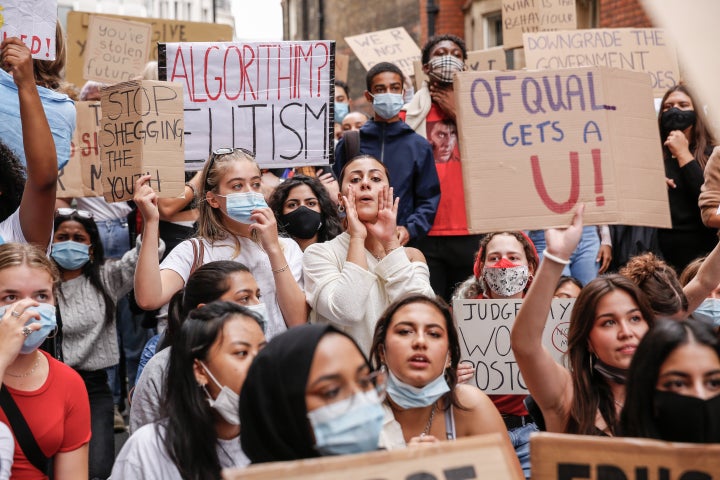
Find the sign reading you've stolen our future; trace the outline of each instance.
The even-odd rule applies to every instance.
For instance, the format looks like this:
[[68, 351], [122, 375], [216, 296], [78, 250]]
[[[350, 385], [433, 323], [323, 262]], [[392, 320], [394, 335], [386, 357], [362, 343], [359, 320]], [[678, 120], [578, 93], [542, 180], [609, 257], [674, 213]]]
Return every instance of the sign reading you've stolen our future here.
[[651, 226], [667, 228], [671, 227], [660, 141], [648, 74], [601, 67], [560, 70], [497, 72], [460, 72], [455, 79], [455, 100], [458, 110], [458, 123], [469, 230], [476, 233], [504, 230], [538, 229], [569, 225], [576, 205], [585, 203], [585, 224], [618, 224]]
[[159, 60], [160, 79], [183, 84], [186, 134], [186, 169], [199, 170], [213, 150], [222, 147], [240, 147], [253, 151], [260, 166], [269, 168], [302, 165], [324, 165], [331, 162], [333, 155], [333, 104], [331, 95], [334, 79], [334, 41], [306, 41], [302, 42], [224, 43], [169, 43], [160, 45]]
[[102, 114], [100, 138], [103, 195], [107, 201], [114, 202], [132, 199], [137, 178], [148, 173], [151, 177], [150, 185], [160, 197], [176, 197], [182, 194], [184, 187], [182, 86], [165, 82], [136, 80], [110, 86], [101, 90], [102, 94], [101, 101]]
[[[453, 313], [459, 336], [461, 348], [461, 363], [470, 364], [475, 368], [474, 383], [487, 394], [527, 394], [528, 391], [514, 357], [510, 342], [510, 334], [516, 317], [523, 303], [522, 299], [510, 300], [469, 299], [453, 301]], [[563, 357], [567, 350], [567, 336], [574, 299], [554, 299], [551, 307], [543, 334], [542, 343], [558, 363], [562, 363]]]

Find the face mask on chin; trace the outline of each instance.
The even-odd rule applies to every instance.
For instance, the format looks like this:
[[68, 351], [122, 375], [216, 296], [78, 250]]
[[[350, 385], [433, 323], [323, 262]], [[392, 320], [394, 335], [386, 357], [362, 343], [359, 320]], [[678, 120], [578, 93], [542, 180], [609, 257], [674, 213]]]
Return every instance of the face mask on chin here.
[[216, 386], [221, 389], [215, 399], [212, 399], [211, 395], [204, 386], [202, 387], [205, 392], [210, 407], [216, 411], [227, 422], [232, 425], [240, 425], [239, 412], [239, 395], [226, 386], [219, 383], [214, 376], [201, 360], [199, 362], [202, 367]]

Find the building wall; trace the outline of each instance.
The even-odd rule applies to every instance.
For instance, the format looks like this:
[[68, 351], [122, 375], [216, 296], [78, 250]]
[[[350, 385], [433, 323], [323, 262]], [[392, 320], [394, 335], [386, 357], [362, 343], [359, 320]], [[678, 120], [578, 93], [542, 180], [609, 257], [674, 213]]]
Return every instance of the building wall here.
[[599, 28], [618, 28], [623, 27], [648, 28], [653, 26], [643, 9], [638, 0], [599, 0]]

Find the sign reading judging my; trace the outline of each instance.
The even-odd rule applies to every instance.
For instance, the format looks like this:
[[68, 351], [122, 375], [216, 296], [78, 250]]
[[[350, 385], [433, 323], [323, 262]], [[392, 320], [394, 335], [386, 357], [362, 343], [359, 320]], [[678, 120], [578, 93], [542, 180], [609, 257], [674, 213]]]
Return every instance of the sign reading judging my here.
[[100, 142], [103, 194], [107, 201], [112, 202], [132, 199], [136, 179], [145, 174], [151, 174], [150, 184], [160, 197], [176, 197], [182, 194], [184, 187], [183, 135], [182, 86], [166, 82], [136, 80], [110, 86], [101, 90], [102, 94], [101, 100], [102, 112]]
[[[152, 29], [150, 41], [149, 60], [157, 60], [157, 49], [153, 46], [158, 42], [180, 42], [195, 41], [199, 42], [212, 41], [231, 41], [233, 37], [233, 29], [230, 25], [150, 18], [102, 14], [104, 18], [119, 19], [148, 24]], [[77, 85], [84, 84], [83, 70], [91, 13], [72, 11], [67, 14], [67, 61], [66, 76], [68, 81]]]
[[421, 59], [421, 50], [403, 27], [390, 29], [345, 37], [345, 40], [367, 71], [377, 63], [389, 62], [398, 66], [405, 76], [409, 77], [414, 74], [413, 67], [413, 62]]
[[81, 101], [75, 103], [76, 111], [76, 127], [71, 142], [71, 150], [69, 162], [59, 173], [56, 194], [58, 198], [97, 196], [102, 196], [101, 167], [98, 135], [99, 137], [101, 116], [101, 101]]
[[409, 448], [352, 455], [328, 456], [303, 460], [269, 463], [251, 466], [243, 469], [224, 469], [221, 476], [225, 480], [274, 480], [279, 478], [298, 480], [333, 480], [340, 478], [347, 480], [461, 480], [482, 479], [505, 480], [522, 480], [523, 476], [514, 452], [506, 442], [501, 442], [501, 433], [489, 434], [462, 438], [452, 441], [425, 445], [421, 448]]
[[541, 229], [568, 225], [578, 202], [586, 205], [584, 220], [587, 225], [616, 223], [671, 228], [661, 146], [649, 78], [646, 74], [602, 67], [553, 71], [465, 72], [457, 74], [455, 81], [455, 101], [458, 111], [458, 128], [469, 231], [477, 233], [505, 230]]
[[563, 30], [573, 30], [577, 28], [577, 18], [575, 0], [502, 0], [503, 48], [508, 49], [523, 47], [523, 33]]
[[333, 157], [333, 122], [331, 93], [334, 81], [334, 42], [324, 41], [300, 42], [222, 43], [169, 43], [160, 45], [159, 66], [160, 78], [182, 83], [185, 88], [184, 93], [186, 139], [186, 170], [199, 170], [214, 149], [221, 147], [242, 147], [254, 153], [259, 164], [264, 168], [330, 164]]
[[32, 57], [41, 60], [55, 60], [56, 52], [56, 41], [57, 0], [3, 0], [0, 4], [0, 42], [9, 37], [18, 37], [25, 43], [30, 50]]
[[720, 445], [679, 443], [673, 443], [647, 439], [572, 435], [541, 432], [532, 434], [530, 443], [533, 459], [531, 467], [532, 478], [547, 480], [581, 480], [585, 479], [610, 480], [716, 480], [720, 471]]
[[83, 73], [85, 79], [111, 84], [127, 81], [141, 76], [148, 59], [152, 29], [151, 25], [146, 23], [125, 21], [121, 19], [92, 15], [90, 20]]
[[522, 35], [527, 69], [558, 69], [576, 67], [603, 66], [648, 73], [651, 77], [654, 97], [662, 97], [666, 90], [680, 82], [680, 76], [676, 51], [663, 30], [655, 28], [641, 29], [624, 28], [620, 29], [597, 29], [533, 33]]
[[[453, 313], [461, 344], [461, 362], [471, 364], [475, 369], [474, 383], [487, 394], [528, 394], [527, 389], [515, 360], [510, 343], [510, 334], [516, 316], [522, 305], [522, 300], [457, 300], [453, 301]], [[543, 335], [543, 344], [558, 363], [562, 363], [562, 358], [567, 350], [567, 338], [571, 311], [574, 304], [574, 299], [553, 299]]]

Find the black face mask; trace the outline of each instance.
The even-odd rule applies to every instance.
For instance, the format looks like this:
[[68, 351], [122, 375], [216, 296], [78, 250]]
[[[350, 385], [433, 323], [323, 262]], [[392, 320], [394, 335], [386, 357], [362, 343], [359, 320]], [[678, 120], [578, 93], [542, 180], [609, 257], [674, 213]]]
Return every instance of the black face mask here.
[[304, 206], [301, 206], [295, 210], [280, 216], [279, 220], [286, 232], [293, 237], [306, 240], [312, 238], [322, 226], [322, 218], [321, 214]]
[[696, 112], [692, 110], [681, 110], [677, 107], [673, 107], [662, 113], [661, 120], [661, 125], [663, 137], [666, 137], [671, 131], [678, 130], [682, 131], [695, 124], [696, 120]]
[[609, 365], [603, 362], [597, 357], [594, 362], [593, 369], [597, 372], [608, 381], [612, 381], [618, 384], [623, 385], [626, 383], [626, 379], [628, 370], [615, 367]]
[[657, 428], [662, 440], [677, 442], [702, 443], [720, 443], [720, 395], [704, 400], [696, 397], [681, 395], [676, 393], [656, 390], [654, 397], [654, 414]]

